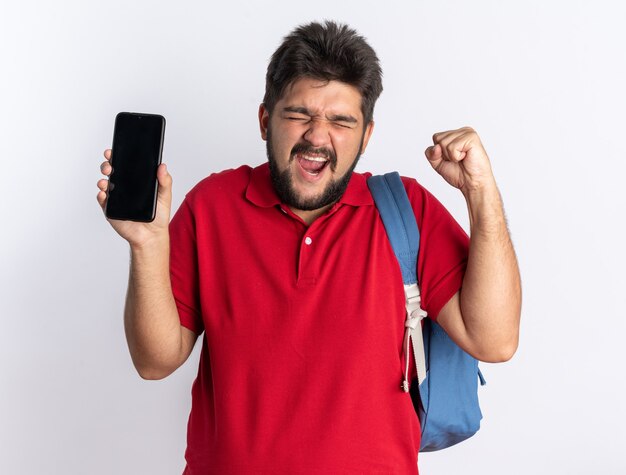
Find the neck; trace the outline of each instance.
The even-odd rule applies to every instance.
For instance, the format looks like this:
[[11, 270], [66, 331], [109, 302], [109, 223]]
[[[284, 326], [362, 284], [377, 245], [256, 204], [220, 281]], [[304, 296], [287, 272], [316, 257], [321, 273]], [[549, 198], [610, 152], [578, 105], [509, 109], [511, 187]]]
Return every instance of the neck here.
[[291, 207], [290, 208], [293, 213], [300, 218], [309, 226], [319, 217], [331, 208], [333, 204], [330, 204], [320, 208], [313, 210], [302, 210]]

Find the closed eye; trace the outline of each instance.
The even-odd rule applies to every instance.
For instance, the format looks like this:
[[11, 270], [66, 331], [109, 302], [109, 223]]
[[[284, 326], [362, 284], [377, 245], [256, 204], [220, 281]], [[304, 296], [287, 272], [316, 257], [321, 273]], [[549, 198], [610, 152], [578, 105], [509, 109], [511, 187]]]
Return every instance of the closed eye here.
[[317, 120], [329, 122], [334, 126], [343, 129], [355, 129], [358, 125], [358, 120], [351, 115], [338, 114], [334, 114], [325, 118], [317, 117], [311, 114], [309, 110], [303, 107], [292, 106], [288, 106], [283, 109], [283, 118], [288, 121], [305, 124], [310, 122], [313, 120]]
[[349, 115], [335, 115], [328, 118], [334, 124], [342, 128], [351, 129], [356, 128], [358, 124], [358, 120], [356, 118]]
[[333, 124], [342, 128], [349, 129], [353, 129], [356, 125], [356, 124], [344, 122], [341, 122], [333, 121]]

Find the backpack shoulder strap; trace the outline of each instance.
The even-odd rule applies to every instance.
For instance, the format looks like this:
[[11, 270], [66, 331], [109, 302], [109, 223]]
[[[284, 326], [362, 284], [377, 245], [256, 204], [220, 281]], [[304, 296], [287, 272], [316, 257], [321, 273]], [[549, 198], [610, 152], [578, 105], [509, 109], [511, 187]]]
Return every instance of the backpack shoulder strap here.
[[420, 235], [415, 216], [402, 181], [398, 172], [392, 172], [384, 175], [373, 176], [368, 179], [368, 185], [373, 196], [389, 239], [401, 269], [404, 286], [406, 313], [404, 346], [405, 350], [405, 369], [402, 387], [405, 392], [409, 392], [408, 369], [409, 365], [410, 341], [412, 343], [419, 384], [421, 384], [426, 376], [426, 365], [421, 320], [428, 315], [421, 307], [421, 299], [417, 276], [417, 258], [419, 251], [419, 241]]
[[399, 174], [395, 171], [384, 175], [371, 176], [368, 180], [368, 185], [373, 196], [393, 249], [400, 266], [404, 284], [410, 284], [417, 283], [416, 268], [420, 236], [415, 217]]

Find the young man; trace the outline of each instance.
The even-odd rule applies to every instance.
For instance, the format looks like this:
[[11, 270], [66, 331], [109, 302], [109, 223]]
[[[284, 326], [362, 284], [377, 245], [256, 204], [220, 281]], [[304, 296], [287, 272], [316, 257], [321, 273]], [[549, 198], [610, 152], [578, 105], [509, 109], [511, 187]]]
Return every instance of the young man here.
[[[372, 136], [374, 105], [383, 88], [377, 56], [364, 39], [347, 27], [328, 22], [307, 24], [294, 30], [273, 55], [267, 73], [265, 99], [259, 110], [260, 134], [267, 143], [268, 163], [255, 168], [245, 166], [209, 176], [192, 189], [169, 225], [172, 180], [164, 164], [158, 169], [159, 193], [156, 219], [151, 223], [110, 221], [115, 230], [130, 243], [132, 257], [124, 325], [133, 362], [143, 379], [165, 378], [187, 359], [199, 334], [203, 336], [199, 373], [192, 390], [192, 409], [188, 425], [187, 474], [416, 473], [421, 428], [409, 397], [400, 387], [403, 366], [404, 296], [400, 272], [366, 183], [366, 176], [352, 172]], [[424, 307], [462, 348], [482, 361], [507, 361], [517, 348], [520, 307], [520, 284], [516, 260], [506, 227], [502, 206], [487, 156], [475, 131], [466, 128], [435, 134], [425, 154], [434, 168], [466, 197], [470, 217], [471, 241], [437, 200], [412, 179], [403, 179], [422, 235], [418, 267]], [[98, 182], [100, 206], [105, 206], [107, 179]], [[107, 149], [101, 169], [108, 176], [111, 151]]]

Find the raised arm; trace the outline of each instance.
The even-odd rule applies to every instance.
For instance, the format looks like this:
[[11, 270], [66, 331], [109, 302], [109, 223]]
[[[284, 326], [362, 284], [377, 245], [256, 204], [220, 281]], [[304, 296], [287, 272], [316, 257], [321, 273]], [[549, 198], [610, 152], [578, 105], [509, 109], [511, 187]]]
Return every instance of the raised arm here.
[[518, 264], [507, 227], [501, 198], [493, 175], [488, 157], [478, 135], [472, 128], [465, 128], [439, 133], [433, 136], [433, 146], [426, 148], [426, 155], [433, 168], [450, 184], [462, 191], [467, 203], [470, 222], [470, 245], [468, 263], [461, 290], [442, 308], [437, 320], [456, 343], [479, 360], [491, 362], [506, 361], [512, 357], [518, 346], [521, 305], [521, 285]]
[[[170, 374], [186, 361], [193, 348], [197, 335], [180, 324], [179, 318], [171, 287], [169, 268], [169, 232], [168, 228], [170, 215], [172, 179], [163, 163], [157, 170], [158, 190], [156, 217], [152, 223], [143, 223], [108, 219], [111, 225], [129, 243], [131, 256], [129, 279], [124, 318], [126, 336], [132, 360], [140, 376], [145, 379], [162, 379]], [[104, 211], [108, 181], [102, 178], [98, 183], [99, 192], [96, 198]], [[107, 177], [111, 172], [111, 150], [105, 150], [106, 161], [101, 164], [101, 171]]]

